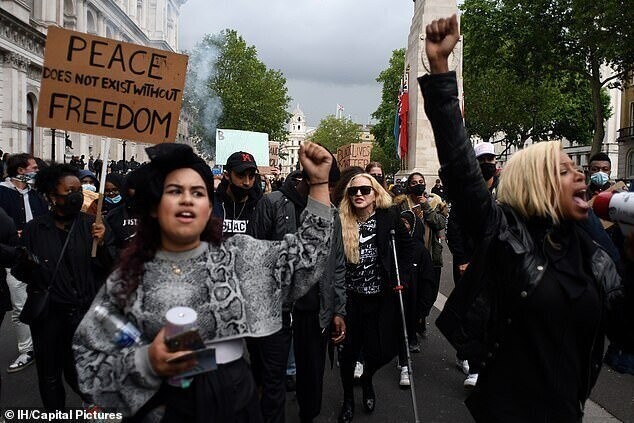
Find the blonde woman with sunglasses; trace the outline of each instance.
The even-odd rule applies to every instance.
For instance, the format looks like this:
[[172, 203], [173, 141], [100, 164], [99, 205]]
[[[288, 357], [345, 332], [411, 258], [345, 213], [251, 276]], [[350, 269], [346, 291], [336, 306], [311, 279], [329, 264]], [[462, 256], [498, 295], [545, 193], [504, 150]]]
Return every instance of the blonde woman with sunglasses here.
[[397, 299], [393, 289], [396, 278], [396, 269], [390, 244], [390, 231], [395, 229], [400, 270], [406, 269], [406, 263], [410, 263], [408, 255], [412, 248], [412, 239], [392, 204], [391, 197], [371, 174], [362, 173], [353, 177], [347, 185], [345, 194], [340, 206], [340, 213], [346, 262], [347, 326], [347, 332], [340, 358], [340, 371], [344, 393], [344, 399], [338, 422], [351, 422], [354, 415], [353, 375], [356, 360], [362, 350], [365, 361], [364, 371], [361, 380], [363, 395], [363, 407], [369, 414], [375, 409], [376, 397], [372, 382], [373, 374], [396, 356], [401, 341]]

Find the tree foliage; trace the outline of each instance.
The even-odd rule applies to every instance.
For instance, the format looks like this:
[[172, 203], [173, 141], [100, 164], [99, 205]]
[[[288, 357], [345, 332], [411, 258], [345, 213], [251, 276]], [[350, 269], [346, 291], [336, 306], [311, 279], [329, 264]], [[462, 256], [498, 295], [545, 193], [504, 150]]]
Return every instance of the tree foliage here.
[[322, 119], [310, 139], [322, 145], [335, 155], [338, 148], [344, 145], [361, 141], [359, 134], [359, 128], [357, 124], [346, 118], [338, 118], [333, 115], [329, 115]]
[[371, 131], [375, 138], [375, 145], [372, 151], [372, 160], [380, 162], [383, 165], [385, 174], [395, 174], [400, 168], [400, 163], [396, 155], [395, 139], [393, 133], [400, 83], [404, 71], [405, 55], [405, 49], [401, 48], [393, 51], [387, 68], [380, 73], [376, 80], [377, 82], [382, 83], [382, 91], [381, 102], [376, 111], [372, 113], [372, 117], [376, 122]]
[[[528, 113], [535, 125], [520, 132], [540, 134], [544, 137], [564, 136], [580, 143], [592, 141], [592, 154], [600, 150], [604, 134], [604, 123], [610, 114], [604, 89], [618, 85], [624, 78], [626, 71], [634, 66], [634, 32], [630, 29], [634, 16], [634, 9], [623, 0], [473, 0], [465, 0], [463, 7], [462, 30], [465, 35], [464, 60], [466, 120], [472, 131], [488, 135], [496, 128], [484, 120], [477, 122], [479, 110], [491, 109], [496, 113], [504, 112], [484, 100], [489, 92], [499, 97], [491, 97], [489, 101], [503, 102], [509, 109], [506, 115], [502, 113], [493, 121], [502, 123], [504, 118], [513, 118], [515, 110], [522, 111], [518, 101], [524, 99]], [[510, 88], [508, 90], [497, 88], [496, 84]], [[471, 109], [477, 114], [470, 117]]]
[[207, 35], [196, 46], [190, 54], [186, 86], [184, 93], [184, 107], [191, 117], [193, 134], [199, 138], [201, 147], [212, 154], [215, 150], [215, 128], [222, 128], [264, 132], [269, 134], [270, 139], [285, 139], [287, 135], [286, 124], [290, 116], [287, 110], [290, 101], [285, 78], [279, 70], [269, 69], [259, 60], [255, 46], [249, 45], [235, 30], [227, 29], [216, 35]]

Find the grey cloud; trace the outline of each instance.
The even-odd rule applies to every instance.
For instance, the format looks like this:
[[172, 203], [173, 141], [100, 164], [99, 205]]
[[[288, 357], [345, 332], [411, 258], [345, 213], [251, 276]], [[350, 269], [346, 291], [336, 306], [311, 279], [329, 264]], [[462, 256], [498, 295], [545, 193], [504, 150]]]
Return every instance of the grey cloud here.
[[[414, 4], [409, 0], [188, 0], [181, 8], [180, 33], [180, 49], [189, 50], [207, 33], [216, 33], [225, 28], [236, 29], [248, 43], [256, 46], [259, 56], [269, 67], [281, 70], [289, 81], [290, 96], [308, 108], [314, 102], [346, 103], [342, 97], [350, 96], [347, 107], [354, 114], [358, 114], [361, 123], [367, 121], [369, 93], [377, 93], [375, 78], [387, 66], [392, 50], [406, 46]], [[315, 113], [309, 121], [322, 119], [321, 106], [315, 106]], [[372, 112], [380, 100], [380, 91], [373, 101]]]

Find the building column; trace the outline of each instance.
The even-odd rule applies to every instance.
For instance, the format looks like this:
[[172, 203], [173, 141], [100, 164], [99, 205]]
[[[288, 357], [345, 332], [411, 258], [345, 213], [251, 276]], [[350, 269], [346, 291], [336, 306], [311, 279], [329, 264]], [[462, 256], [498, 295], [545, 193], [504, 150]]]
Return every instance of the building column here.
[[19, 54], [7, 52], [2, 57], [2, 68], [3, 86], [9, 89], [3, 89], [3, 94], [2, 103], [3, 103], [1, 120], [3, 144], [8, 152], [15, 153], [26, 151], [26, 97], [27, 93], [26, 86], [27, 73], [29, 64], [29, 60]]

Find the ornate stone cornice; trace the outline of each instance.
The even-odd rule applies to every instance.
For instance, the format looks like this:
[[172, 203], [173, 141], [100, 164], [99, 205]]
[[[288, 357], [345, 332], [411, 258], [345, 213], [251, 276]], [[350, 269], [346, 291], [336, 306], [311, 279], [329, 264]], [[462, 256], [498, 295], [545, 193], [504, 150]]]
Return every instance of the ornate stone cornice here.
[[2, 60], [5, 65], [12, 67], [21, 71], [26, 72], [28, 69], [30, 63], [29, 59], [19, 54], [12, 52], [4, 52], [2, 55]]
[[37, 30], [21, 21], [2, 9], [0, 9], [0, 38], [4, 39], [17, 46], [39, 57], [43, 58], [43, 54], [45, 42], [45, 36]]
[[12, 121], [6, 121], [6, 120], [2, 122], [2, 128], [16, 129], [19, 130], [27, 130], [28, 126], [26, 124]]

